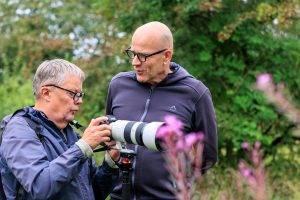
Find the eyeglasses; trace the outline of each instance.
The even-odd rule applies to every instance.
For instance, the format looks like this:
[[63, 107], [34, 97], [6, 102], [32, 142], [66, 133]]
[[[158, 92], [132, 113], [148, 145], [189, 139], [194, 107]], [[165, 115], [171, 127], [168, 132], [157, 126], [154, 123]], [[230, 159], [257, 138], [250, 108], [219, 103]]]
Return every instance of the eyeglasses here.
[[138, 53], [131, 50], [129, 49], [131, 48], [129, 48], [125, 50], [126, 53], [129, 58], [134, 59], [135, 56], [137, 56], [138, 60], [141, 62], [145, 62], [147, 58], [152, 56], [155, 55], [159, 54], [167, 50], [167, 49], [160, 50], [153, 53], [149, 54]]
[[51, 84], [47, 85], [43, 85], [46, 86], [51, 86], [65, 91], [68, 92], [73, 95], [73, 99], [75, 103], [76, 102], [80, 100], [78, 99], [83, 99], [83, 98], [85, 94], [86, 93], [80, 92], [74, 92], [70, 90], [64, 88]]

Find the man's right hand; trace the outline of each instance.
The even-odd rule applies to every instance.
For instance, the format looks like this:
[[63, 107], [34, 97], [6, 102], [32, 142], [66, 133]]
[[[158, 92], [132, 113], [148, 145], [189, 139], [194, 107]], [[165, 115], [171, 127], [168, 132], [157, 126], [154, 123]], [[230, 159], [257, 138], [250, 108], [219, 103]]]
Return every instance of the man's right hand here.
[[95, 119], [92, 119], [89, 125], [85, 130], [82, 136], [82, 139], [93, 149], [95, 149], [100, 143], [104, 142], [108, 142], [112, 139], [110, 138], [111, 134], [111, 130], [110, 126], [106, 124], [102, 124], [100, 125], [101, 122], [104, 122], [108, 120], [108, 118], [103, 116], [104, 117], [99, 117]]

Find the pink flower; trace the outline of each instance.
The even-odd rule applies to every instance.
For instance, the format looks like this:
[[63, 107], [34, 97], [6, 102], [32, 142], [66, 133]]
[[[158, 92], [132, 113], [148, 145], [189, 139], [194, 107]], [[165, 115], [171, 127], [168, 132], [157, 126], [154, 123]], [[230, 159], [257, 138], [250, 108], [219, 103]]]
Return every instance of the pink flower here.
[[203, 141], [204, 139], [204, 134], [201, 132], [197, 132], [199, 133], [191, 133], [185, 136], [185, 141], [187, 148], [189, 148], [196, 143], [200, 141]]
[[251, 169], [247, 168], [243, 170], [242, 171], [242, 175], [247, 178], [248, 177], [252, 174], [252, 173]]
[[257, 140], [254, 144], [255, 149], [259, 149], [261, 147], [261, 143], [258, 141]]
[[271, 75], [267, 73], [264, 73], [257, 76], [257, 81], [256, 83], [257, 89], [262, 90], [263, 90], [267, 89], [270, 85], [271, 82], [272, 84], [272, 77]]
[[240, 161], [238, 166], [239, 166], [240, 171], [241, 170], [245, 168], [246, 166], [244, 162]]
[[254, 165], [254, 166], [258, 166], [261, 160], [260, 161], [260, 157], [258, 151], [255, 151], [255, 150], [251, 152], [250, 156], [252, 161]]
[[190, 148], [197, 140], [197, 135], [195, 133], [191, 133], [185, 136], [185, 142], [187, 146], [187, 148]]
[[185, 146], [183, 141], [181, 139], [180, 141], [177, 141], [176, 145], [176, 149], [179, 151], [185, 150], [184, 149]]
[[242, 144], [242, 148], [247, 149], [249, 148], [249, 143], [247, 142], [243, 142]]
[[198, 132], [196, 133], [199, 141], [204, 141], [205, 137], [203, 132]]
[[172, 128], [168, 125], [163, 125], [163, 126], [159, 128], [156, 134], [156, 138], [163, 139], [167, 137], [169, 137], [172, 132]]
[[182, 131], [181, 130], [183, 126], [182, 122], [175, 117], [176, 116], [169, 115], [165, 117], [165, 121], [172, 129], [174, 131], [180, 135], [182, 135]]

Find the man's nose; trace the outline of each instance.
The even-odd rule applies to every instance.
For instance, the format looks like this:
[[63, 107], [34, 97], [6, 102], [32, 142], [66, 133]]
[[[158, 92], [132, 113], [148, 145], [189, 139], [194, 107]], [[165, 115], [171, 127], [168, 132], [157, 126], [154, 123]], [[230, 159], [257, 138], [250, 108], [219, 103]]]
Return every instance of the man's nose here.
[[80, 97], [77, 101], [73, 102], [77, 105], [79, 105], [83, 103], [83, 97]]

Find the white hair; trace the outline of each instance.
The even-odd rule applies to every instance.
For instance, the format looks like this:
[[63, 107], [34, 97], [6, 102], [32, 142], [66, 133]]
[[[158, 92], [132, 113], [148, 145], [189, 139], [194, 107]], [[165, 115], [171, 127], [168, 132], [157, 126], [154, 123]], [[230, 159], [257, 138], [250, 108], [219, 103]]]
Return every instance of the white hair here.
[[39, 98], [39, 91], [42, 86], [50, 84], [59, 85], [63, 84], [67, 75], [74, 75], [79, 77], [83, 82], [85, 78], [84, 72], [79, 68], [79, 67], [74, 64], [62, 59], [54, 59], [52, 60], [47, 60], [40, 64], [34, 76], [33, 81], [32, 90], [34, 95], [36, 99]]

